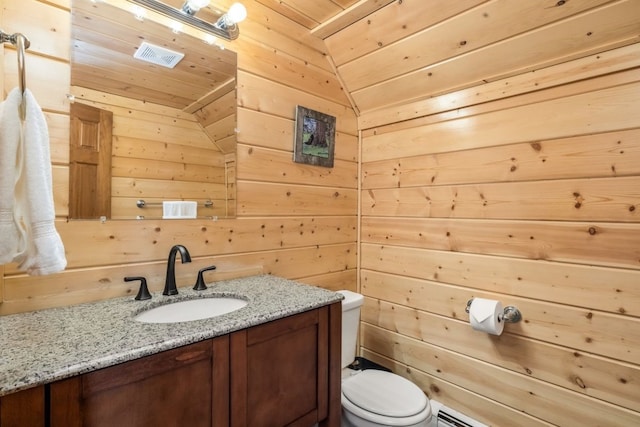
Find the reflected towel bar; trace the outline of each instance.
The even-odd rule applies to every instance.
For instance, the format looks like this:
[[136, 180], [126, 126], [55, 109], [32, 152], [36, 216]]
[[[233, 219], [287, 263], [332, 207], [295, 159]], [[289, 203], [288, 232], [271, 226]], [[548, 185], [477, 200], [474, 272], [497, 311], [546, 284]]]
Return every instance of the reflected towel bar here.
[[[135, 205], [139, 208], [143, 208], [153, 206], [163, 206], [163, 202], [150, 202], [152, 203], [147, 202], [143, 199], [138, 199]], [[214, 203], [210, 200], [206, 200], [203, 204], [198, 203], [198, 206], [202, 206], [206, 208], [212, 208]]]

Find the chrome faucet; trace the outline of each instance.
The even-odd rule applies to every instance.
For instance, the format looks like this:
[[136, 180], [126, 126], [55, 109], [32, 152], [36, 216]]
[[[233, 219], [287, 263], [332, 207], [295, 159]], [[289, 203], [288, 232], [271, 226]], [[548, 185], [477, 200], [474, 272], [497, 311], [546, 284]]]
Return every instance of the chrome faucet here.
[[190, 255], [187, 249], [182, 245], [175, 245], [171, 248], [168, 259], [165, 286], [163, 291], [163, 295], [174, 295], [178, 294], [176, 283], [175, 274], [175, 269], [176, 255], [180, 251], [182, 263], [190, 263], [191, 259]]

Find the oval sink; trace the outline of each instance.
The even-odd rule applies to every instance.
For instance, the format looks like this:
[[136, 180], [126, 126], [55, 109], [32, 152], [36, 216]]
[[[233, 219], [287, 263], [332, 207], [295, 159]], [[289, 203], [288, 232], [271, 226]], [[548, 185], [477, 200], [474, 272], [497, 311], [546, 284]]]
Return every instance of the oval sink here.
[[163, 305], [143, 312], [136, 316], [135, 320], [146, 323], [172, 323], [206, 319], [229, 313], [245, 307], [248, 302], [240, 298], [228, 297], [212, 297], [210, 298], [201, 298], [176, 302]]

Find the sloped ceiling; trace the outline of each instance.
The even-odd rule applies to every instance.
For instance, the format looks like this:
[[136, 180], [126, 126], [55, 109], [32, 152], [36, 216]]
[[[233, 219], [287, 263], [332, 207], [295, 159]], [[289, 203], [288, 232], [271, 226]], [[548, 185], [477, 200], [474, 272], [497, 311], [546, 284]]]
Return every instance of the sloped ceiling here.
[[324, 40], [330, 57], [356, 111], [360, 113], [387, 108], [447, 93], [600, 52], [640, 41], [640, 0], [539, 0], [533, 1], [511, 0], [399, 0], [393, 1], [371, 0], [256, 0], [293, 20]]
[[[392, 111], [395, 107], [442, 95], [634, 43], [640, 42], [640, 0], [634, 0], [279, 0], [243, 0], [249, 12], [248, 20], [241, 24], [241, 40], [232, 42], [231, 49], [245, 37], [276, 52], [285, 47], [292, 61], [299, 61], [301, 72], [336, 76], [348, 99], [337, 89], [330, 94], [325, 88], [317, 94], [336, 100], [340, 97], [360, 115]], [[212, 22], [236, 0], [215, 0], [197, 15]], [[184, 82], [194, 82], [198, 79], [181, 78], [182, 83], [175, 83], [176, 92], [187, 93]], [[162, 0], [179, 8], [184, 0]], [[95, 30], [97, 26], [88, 24], [86, 30]], [[131, 92], [132, 83], [128, 80], [126, 87]], [[174, 100], [180, 98], [179, 93], [173, 93]], [[225, 81], [222, 75], [215, 84]]]

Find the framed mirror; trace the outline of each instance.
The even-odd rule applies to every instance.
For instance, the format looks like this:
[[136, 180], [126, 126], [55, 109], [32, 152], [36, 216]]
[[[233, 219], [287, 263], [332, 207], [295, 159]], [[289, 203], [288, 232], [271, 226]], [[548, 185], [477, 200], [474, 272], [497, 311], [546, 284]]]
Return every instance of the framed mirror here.
[[69, 214], [72, 219], [108, 218], [121, 219], [166, 218], [167, 205], [177, 202], [197, 203], [197, 217], [235, 217], [236, 107], [236, 54], [204, 36], [200, 38], [169, 27], [168, 23], [135, 9], [133, 4], [125, 1], [94, 2], [90, 0], [72, 0], [71, 94], [72, 98], [71, 117]]

